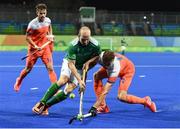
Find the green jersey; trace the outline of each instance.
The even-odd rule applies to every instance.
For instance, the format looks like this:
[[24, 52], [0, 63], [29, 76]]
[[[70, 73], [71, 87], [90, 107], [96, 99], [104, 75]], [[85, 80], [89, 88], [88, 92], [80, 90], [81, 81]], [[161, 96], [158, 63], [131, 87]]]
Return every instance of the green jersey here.
[[98, 41], [91, 37], [89, 41], [88, 45], [84, 46], [81, 44], [78, 38], [74, 39], [70, 44], [69, 48], [68, 49], [67, 56], [66, 54], [65, 58], [71, 60], [75, 60], [75, 65], [78, 70], [82, 69], [84, 63], [90, 59], [94, 57], [99, 55], [101, 53], [101, 49], [99, 45]]

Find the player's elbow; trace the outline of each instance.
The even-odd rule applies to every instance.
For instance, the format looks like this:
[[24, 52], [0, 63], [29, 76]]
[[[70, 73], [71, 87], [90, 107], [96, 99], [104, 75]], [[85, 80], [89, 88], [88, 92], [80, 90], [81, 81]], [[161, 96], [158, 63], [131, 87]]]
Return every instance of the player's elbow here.
[[97, 73], [94, 73], [93, 76], [95, 81], [99, 80], [98, 79], [98, 77]]
[[68, 63], [68, 67], [71, 69], [75, 64], [75, 62], [74, 61], [70, 61], [69, 59]]
[[103, 96], [106, 96], [108, 94], [109, 90], [105, 89], [104, 89], [102, 93]]
[[30, 39], [32, 39], [28, 36], [26, 36], [26, 41], [29, 42], [30, 42]]
[[102, 78], [97, 71], [96, 74], [95, 72], [93, 76], [95, 81], [101, 80]]

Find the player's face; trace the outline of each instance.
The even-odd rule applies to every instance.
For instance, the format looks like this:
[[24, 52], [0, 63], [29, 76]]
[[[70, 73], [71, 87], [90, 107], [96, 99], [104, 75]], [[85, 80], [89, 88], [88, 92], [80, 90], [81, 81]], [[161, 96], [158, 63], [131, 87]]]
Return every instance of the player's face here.
[[38, 10], [37, 13], [38, 18], [40, 22], [43, 22], [47, 14], [47, 10], [45, 9], [41, 9], [43, 10]]
[[80, 37], [80, 41], [82, 45], [87, 45], [89, 43], [90, 33], [89, 31], [85, 31], [81, 33]]
[[105, 68], [109, 68], [109, 67], [113, 66], [114, 58], [113, 60], [104, 62], [103, 60], [103, 65]]

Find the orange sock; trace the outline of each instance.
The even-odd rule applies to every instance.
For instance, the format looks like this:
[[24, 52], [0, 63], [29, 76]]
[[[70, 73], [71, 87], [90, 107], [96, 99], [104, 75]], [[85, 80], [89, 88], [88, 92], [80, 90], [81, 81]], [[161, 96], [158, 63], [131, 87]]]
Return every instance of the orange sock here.
[[[97, 99], [98, 99], [103, 90], [103, 84], [101, 80], [96, 80], [98, 81], [94, 81], [94, 89]], [[103, 101], [100, 106], [101, 106], [105, 107], [106, 103], [104, 99]]]
[[101, 93], [103, 89], [103, 85], [101, 80], [97, 80], [99, 81], [94, 81], [94, 89], [97, 99]]
[[53, 71], [49, 71], [49, 76], [51, 83], [55, 83], [57, 81], [57, 77], [55, 72]]
[[126, 101], [125, 102], [132, 104], [144, 104], [145, 100], [146, 99], [142, 98], [132, 95], [126, 95]]
[[27, 73], [25, 69], [23, 69], [20, 74], [19, 79], [20, 82], [23, 80], [28, 73], [28, 71]]

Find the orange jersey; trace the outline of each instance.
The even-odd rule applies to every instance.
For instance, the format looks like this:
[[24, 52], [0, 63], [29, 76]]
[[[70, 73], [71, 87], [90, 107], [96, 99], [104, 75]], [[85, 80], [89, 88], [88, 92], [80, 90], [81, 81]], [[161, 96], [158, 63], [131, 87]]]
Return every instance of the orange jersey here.
[[[40, 47], [41, 46], [48, 41], [47, 37], [46, 37], [49, 32], [49, 29], [51, 24], [51, 20], [47, 17], [46, 16], [43, 22], [40, 22], [38, 19], [38, 18], [33, 19], [28, 25], [27, 31], [27, 35], [30, 36], [33, 41], [36, 45]], [[33, 47], [30, 43], [29, 45], [29, 49], [33, 49]]]
[[[107, 73], [108, 78], [108, 82], [113, 83], [117, 80], [118, 77], [121, 77], [126, 74], [130, 72], [132, 72], [134, 75], [134, 66], [132, 62], [127, 58], [124, 56], [120, 54], [117, 54], [116, 52], [115, 57], [115, 58], [111, 65], [107, 68], [102, 68], [102, 70], [104, 69]], [[101, 58], [100, 57], [99, 64], [101, 64], [103, 67], [103, 63]]]

